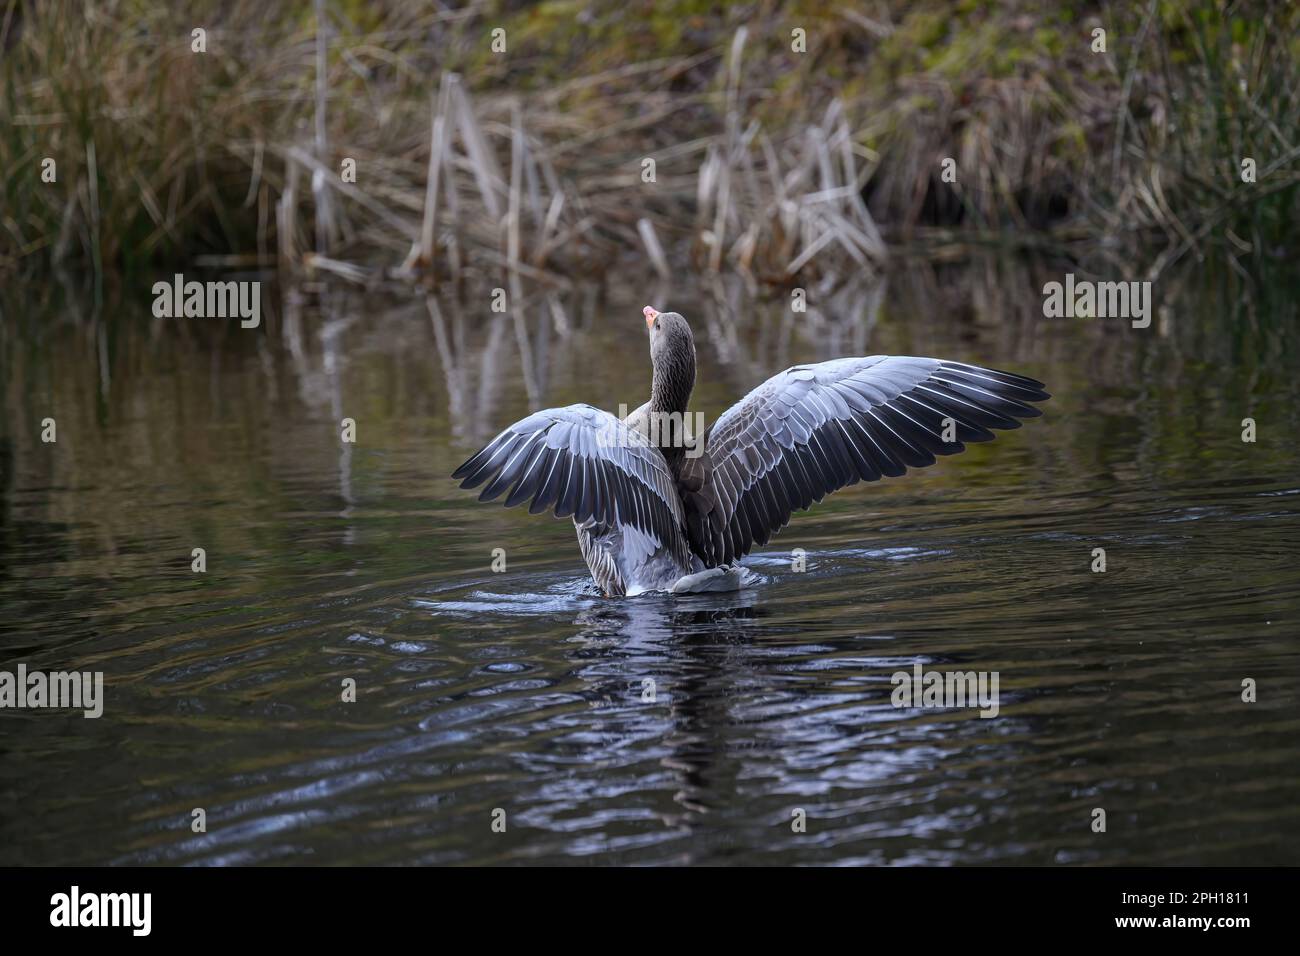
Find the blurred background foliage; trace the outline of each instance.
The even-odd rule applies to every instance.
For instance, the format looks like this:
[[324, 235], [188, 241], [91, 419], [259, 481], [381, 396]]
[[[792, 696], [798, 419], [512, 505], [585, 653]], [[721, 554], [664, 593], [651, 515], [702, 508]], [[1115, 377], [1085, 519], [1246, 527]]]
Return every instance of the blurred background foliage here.
[[[1248, 280], [1290, 265], [1300, 181], [1299, 5], [1271, 0], [1164, 0], [1127, 4], [1010, 0], [881, 0], [874, 2], [639, 0], [450, 3], [346, 0], [191, 4], [189, 10], [145, 0], [2, 0], [0, 15], [0, 270], [29, 274], [70, 262], [110, 273], [200, 259], [227, 266], [331, 269], [352, 279], [403, 272], [435, 279], [509, 264], [555, 274], [600, 274], [629, 249], [667, 260], [688, 253], [704, 269], [745, 271], [779, 284], [839, 264], [874, 264], [888, 247], [991, 241], [1109, 256], [1154, 276], [1176, 261], [1211, 256]], [[338, 172], [345, 156], [357, 160], [356, 184], [342, 184]], [[191, 30], [206, 29], [207, 53], [191, 52]], [[57, 182], [40, 180], [45, 156], [57, 161]], [[656, 182], [642, 181], [645, 157], [656, 159]], [[1242, 182], [1241, 163], [1255, 161], [1257, 182]], [[956, 160], [956, 184], [940, 178], [947, 158]], [[806, 32], [806, 53], [792, 50], [795, 30]], [[1106, 52], [1093, 52], [1096, 29], [1105, 29]], [[504, 30], [506, 53], [491, 48], [496, 29]]]

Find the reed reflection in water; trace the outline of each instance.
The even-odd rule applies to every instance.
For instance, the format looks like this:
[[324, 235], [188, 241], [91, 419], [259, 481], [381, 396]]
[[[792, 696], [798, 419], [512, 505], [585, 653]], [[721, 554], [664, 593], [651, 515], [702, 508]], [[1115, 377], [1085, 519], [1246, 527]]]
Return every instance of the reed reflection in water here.
[[[1297, 817], [1297, 476], [1294, 312], [1280, 294], [1238, 322], [1232, 297], [1189, 276], [1165, 286], [1153, 327], [1044, 320], [1039, 291], [1060, 269], [993, 255], [961, 265], [902, 265], [880, 281], [810, 289], [804, 315], [737, 282], [666, 289], [633, 275], [610, 287], [522, 286], [507, 313], [491, 313], [488, 293], [401, 300], [327, 286], [283, 294], [256, 335], [204, 321], [152, 320], [143, 295], [100, 313], [53, 293], [2, 323], [1, 665], [104, 670], [108, 703], [98, 722], [53, 712], [5, 712], [0, 782], [0, 863], [489, 863], [496, 862], [921, 863], [1295, 863], [1300, 845]], [[766, 376], [797, 362], [876, 352], [936, 355], [1020, 371], [1045, 381], [1054, 395], [1042, 419], [908, 477], [853, 488], [826, 500], [746, 561], [758, 584], [740, 594], [605, 602], [592, 590], [569, 524], [479, 504], [445, 476], [501, 427], [537, 407], [583, 401], [611, 409], [643, 402], [650, 381], [640, 306], [681, 310], [695, 325], [701, 372], [694, 405], [710, 420]], [[893, 708], [890, 675], [915, 665], [1000, 673], [1001, 713]], [[46, 415], [59, 421], [56, 447], [38, 439]], [[1090, 832], [1092, 808], [1108, 809], [1108, 833]], [[208, 573], [190, 572], [192, 548], [206, 548]], [[343, 417], [357, 422], [357, 444], [338, 441]], [[1259, 442], [1241, 442], [1242, 418], [1259, 422]], [[1241, 680], [1258, 681], [1258, 703], [1241, 703]], [[1107, 573], [1090, 572], [1093, 548], [1107, 549]], [[193, 808], [207, 810], [208, 832], [190, 830]], [[791, 573], [793, 548], [806, 549], [808, 571]], [[491, 832], [493, 809], [507, 810], [507, 832]], [[356, 703], [340, 701], [343, 679], [357, 681]], [[504, 574], [489, 569], [496, 546], [509, 556]], [[807, 833], [791, 830], [793, 810], [807, 812]]]

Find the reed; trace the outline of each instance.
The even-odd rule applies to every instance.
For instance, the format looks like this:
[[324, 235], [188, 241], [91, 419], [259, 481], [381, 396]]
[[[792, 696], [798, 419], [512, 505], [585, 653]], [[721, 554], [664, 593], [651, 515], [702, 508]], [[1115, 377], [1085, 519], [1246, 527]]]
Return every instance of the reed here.
[[[1300, 163], [1300, 94], [1294, 81], [1300, 21], [1295, 4], [1270, 0], [1162, 0], [1110, 13], [1111, 53], [1097, 57], [1087, 46], [1092, 20], [1045, 0], [1010, 5], [884, 0], [866, 13], [857, 4], [762, 1], [756, 11], [673, 0], [665, 4], [595, 2], [581, 30], [567, 5], [438, 7], [303, 0], [276, 6], [240, 0], [192, 14], [139, 0], [4, 0], [0, 16], [0, 269], [31, 275], [72, 263], [98, 274], [183, 262], [253, 261], [291, 276], [321, 270], [358, 282], [453, 283], [512, 272], [560, 289], [573, 277], [604, 275], [627, 253], [643, 254], [661, 279], [683, 264], [781, 286], [879, 270], [893, 245], [920, 243], [943, 250], [964, 237], [1010, 237], [1024, 245], [1069, 247], [1101, 238], [1154, 276], [1188, 256], [1222, 255], [1248, 275], [1294, 249]], [[497, 24], [508, 30], [510, 55], [493, 55], [485, 38]], [[208, 53], [191, 53], [189, 32], [200, 23], [208, 30]], [[1248, 154], [1257, 161], [1257, 183], [1241, 183], [1238, 163]], [[790, 24], [807, 30], [808, 54], [791, 52]], [[44, 157], [57, 161], [57, 182], [40, 182]], [[339, 175], [344, 157], [356, 161], [355, 184]], [[646, 157], [657, 163], [653, 184], [639, 175]], [[956, 183], [941, 178], [943, 160], [955, 160]]]

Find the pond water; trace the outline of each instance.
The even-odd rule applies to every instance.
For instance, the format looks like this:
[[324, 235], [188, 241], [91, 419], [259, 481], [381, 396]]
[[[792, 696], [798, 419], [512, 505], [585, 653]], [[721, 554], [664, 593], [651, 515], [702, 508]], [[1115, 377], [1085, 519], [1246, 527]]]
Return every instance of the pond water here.
[[[1269, 864], [1300, 862], [1300, 454], [1293, 305], [1251, 306], [1195, 273], [1164, 284], [1153, 324], [1043, 318], [1041, 286], [1065, 270], [993, 256], [955, 267], [900, 262], [884, 281], [810, 292], [810, 312], [752, 295], [738, 282], [666, 292], [631, 269], [606, 288], [528, 289], [518, 313], [493, 314], [490, 294], [404, 299], [331, 288], [271, 296], [258, 330], [216, 320], [152, 318], [148, 292], [108, 292], [102, 312], [56, 290], [10, 290], [0, 334], [0, 668], [103, 671], [103, 717], [53, 710], [0, 710], [0, 864], [496, 863]], [[1054, 394], [1041, 419], [904, 478], [856, 486], [823, 501], [746, 560], [756, 583], [738, 594], [602, 600], [582, 564], [571, 523], [477, 502], [447, 475], [499, 429], [537, 407], [585, 401], [611, 410], [646, 400], [649, 368], [641, 305], [681, 311], [694, 324], [701, 369], [694, 407], [711, 420], [762, 378], [796, 362], [881, 351], [959, 359], [1034, 376]], [[893, 707], [891, 674], [923, 668], [998, 673], [1000, 711]], [[340, 441], [340, 419], [356, 421], [355, 444]], [[44, 418], [56, 420], [57, 442], [40, 441]], [[193, 548], [205, 549], [206, 572], [192, 571]], [[1256, 420], [1257, 442], [1241, 440], [1246, 417]], [[1094, 809], [1106, 810], [1106, 832], [1093, 832]]]

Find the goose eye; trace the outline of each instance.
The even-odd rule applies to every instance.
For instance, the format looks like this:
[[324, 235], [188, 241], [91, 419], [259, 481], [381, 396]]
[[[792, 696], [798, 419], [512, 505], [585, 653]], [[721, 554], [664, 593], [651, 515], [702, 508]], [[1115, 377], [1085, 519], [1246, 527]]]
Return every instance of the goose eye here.
[[660, 322], [657, 318], [654, 323], [654, 327], [656, 330], [660, 328]]

